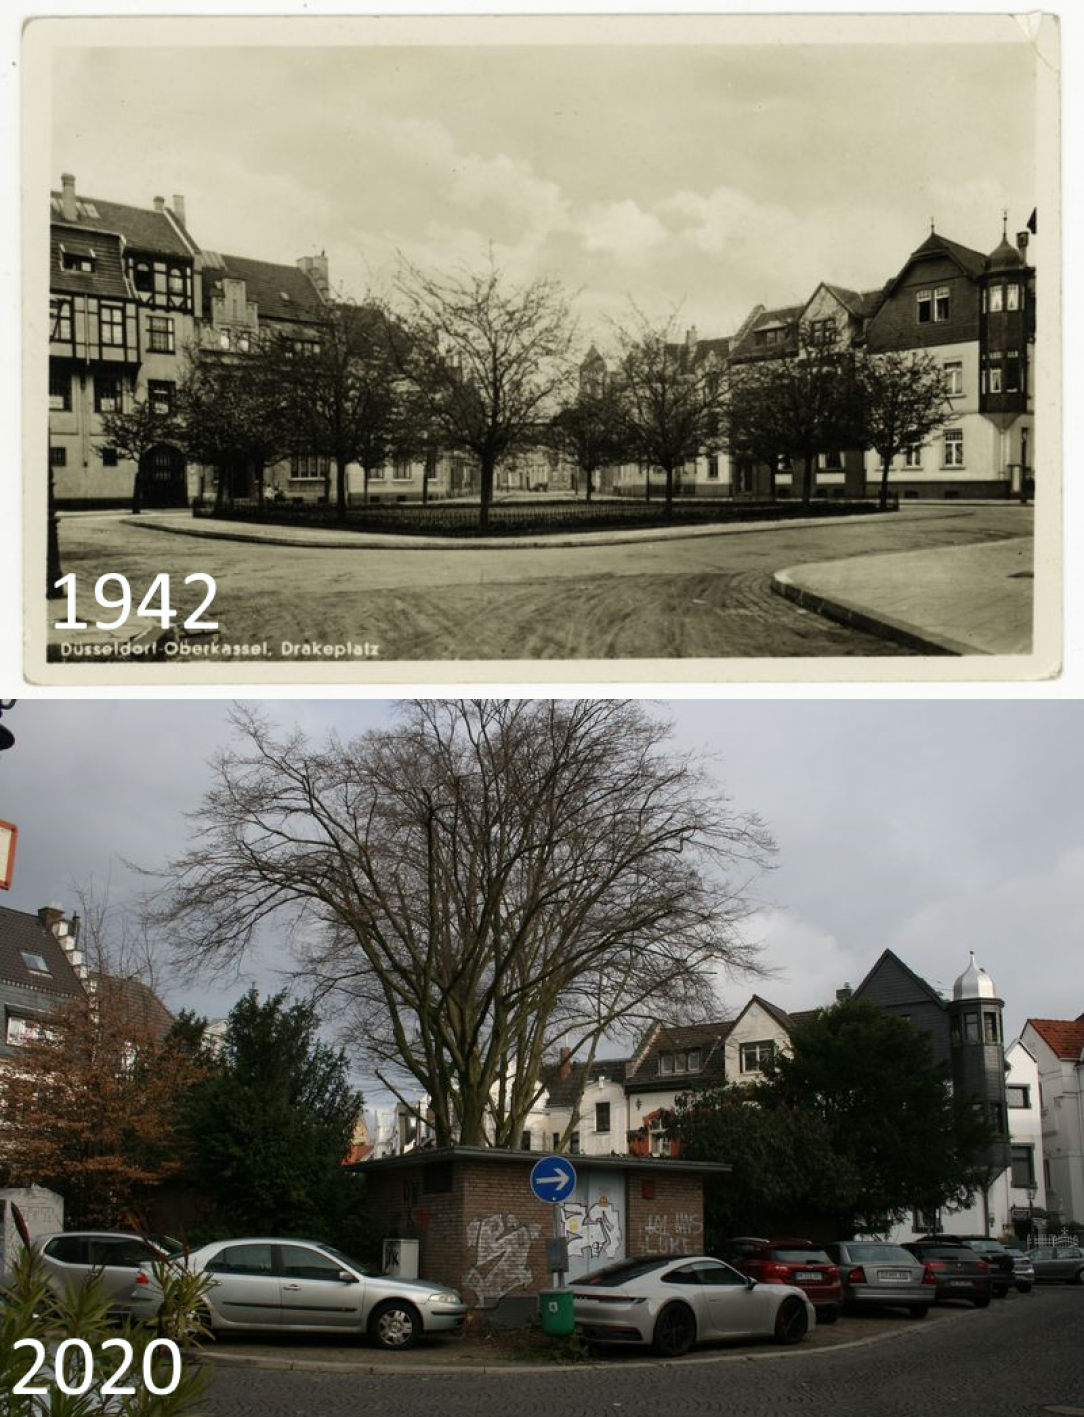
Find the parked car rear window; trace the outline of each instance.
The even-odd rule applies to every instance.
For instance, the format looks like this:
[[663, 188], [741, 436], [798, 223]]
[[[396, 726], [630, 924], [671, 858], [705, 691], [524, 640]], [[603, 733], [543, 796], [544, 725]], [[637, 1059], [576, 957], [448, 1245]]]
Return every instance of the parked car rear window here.
[[44, 1249], [44, 1253], [58, 1262], [73, 1264], [89, 1264], [87, 1237], [75, 1236], [61, 1236], [49, 1242]]
[[847, 1253], [852, 1260], [873, 1261], [914, 1262], [914, 1256], [900, 1246], [867, 1242], [849, 1243], [845, 1246]]
[[773, 1259], [781, 1263], [818, 1264], [826, 1264], [831, 1263], [827, 1254], [822, 1250], [811, 1248], [781, 1248], [771, 1247], [770, 1254]]
[[917, 1247], [921, 1250], [922, 1256], [931, 1256], [935, 1258], [951, 1258], [969, 1260], [974, 1258], [973, 1254], [966, 1247], [955, 1245], [922, 1245]]
[[576, 1286], [589, 1285], [609, 1286], [623, 1283], [662, 1268], [672, 1261], [665, 1257], [653, 1257], [653, 1258], [625, 1261], [596, 1270], [575, 1281]]

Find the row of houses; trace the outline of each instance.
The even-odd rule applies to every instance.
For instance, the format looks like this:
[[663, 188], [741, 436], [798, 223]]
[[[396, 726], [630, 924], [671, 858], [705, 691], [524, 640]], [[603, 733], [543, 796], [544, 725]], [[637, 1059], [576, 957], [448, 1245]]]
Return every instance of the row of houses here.
[[[69, 173], [51, 197], [51, 234], [48, 415], [49, 459], [56, 505], [82, 508], [127, 505], [139, 472], [144, 506], [182, 506], [209, 492], [211, 476], [222, 476], [235, 499], [254, 495], [251, 465], [212, 471], [188, 462], [180, 448], [165, 440], [145, 450], [139, 465], [119, 453], [103, 434], [102, 416], [145, 402], [161, 414], [171, 413], [190, 353], [203, 350], [243, 356], [263, 331], [276, 330], [300, 343], [309, 338], [332, 294], [327, 256], [307, 254], [288, 266], [201, 247], [192, 233], [183, 196], [156, 197], [149, 209], [81, 195]], [[940, 361], [956, 417], [930, 446], [908, 449], [893, 469], [892, 482], [902, 497], [1012, 497], [1033, 478], [1035, 270], [1028, 260], [1028, 231], [983, 255], [932, 231], [882, 289], [860, 293], [822, 282], [805, 303], [771, 310], [757, 304], [734, 336], [705, 339], [688, 332], [689, 356], [719, 369], [790, 352], [803, 336], [845, 348], [862, 344], [872, 350], [922, 350]], [[445, 453], [398, 460], [369, 476], [371, 500], [405, 501], [467, 493], [476, 487], [476, 470], [466, 456]], [[792, 490], [790, 466], [771, 469], [707, 448], [681, 471], [679, 490], [686, 495], [763, 498], [773, 484], [780, 496]], [[317, 501], [327, 495], [328, 460], [301, 452], [263, 472], [264, 495], [293, 502]], [[554, 453], [541, 447], [512, 458], [497, 471], [497, 490], [570, 490], [576, 472]], [[879, 476], [871, 455], [852, 449], [823, 450], [815, 489], [821, 495], [867, 496]], [[603, 470], [600, 491], [639, 495], [663, 474], [624, 465]], [[580, 369], [581, 388], [597, 387], [607, 376], [606, 361], [592, 348]], [[360, 469], [350, 469], [351, 492], [362, 485]]]
[[[1006, 1045], [1002, 1029], [1003, 1005], [988, 974], [971, 958], [947, 998], [887, 949], [854, 991], [845, 986], [836, 996], [870, 999], [927, 1034], [935, 1060], [946, 1065], [954, 1088], [983, 1104], [1004, 1138], [990, 1155], [991, 1184], [966, 1211], [938, 1217], [916, 1211], [892, 1232], [892, 1239], [908, 1240], [939, 1225], [965, 1233], [1012, 1234], [1029, 1215], [1049, 1213], [1080, 1220], [1084, 1207], [1084, 1015], [1072, 1022], [1029, 1018], [1020, 1036]], [[521, 1149], [541, 1153], [561, 1147], [583, 1157], [672, 1157], [678, 1149], [666, 1131], [665, 1114], [679, 1096], [693, 1089], [762, 1081], [766, 1064], [777, 1054], [790, 1051], [792, 1031], [817, 1010], [787, 1011], [755, 993], [733, 1019], [690, 1026], [654, 1025], [631, 1056], [599, 1059], [589, 1067], [563, 1055], [542, 1079], [540, 1095], [523, 1131]], [[402, 1106], [377, 1113], [368, 1157], [401, 1156], [428, 1145], [423, 1101], [413, 1109]]]

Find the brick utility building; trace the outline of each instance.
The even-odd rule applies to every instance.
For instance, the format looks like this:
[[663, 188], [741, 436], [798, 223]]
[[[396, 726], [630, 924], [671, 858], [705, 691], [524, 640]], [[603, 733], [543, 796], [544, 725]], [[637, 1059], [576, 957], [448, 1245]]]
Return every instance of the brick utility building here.
[[[535, 1198], [528, 1179], [539, 1154], [477, 1147], [453, 1147], [418, 1151], [362, 1163], [369, 1212], [379, 1233], [386, 1238], [419, 1240], [419, 1273], [432, 1281], [456, 1287], [472, 1306], [501, 1312], [502, 1317], [515, 1318], [534, 1307], [536, 1292], [551, 1285], [546, 1243], [554, 1237], [554, 1207]], [[727, 1172], [727, 1165], [613, 1156], [574, 1157], [578, 1183], [571, 1197], [557, 1206], [559, 1231], [569, 1242], [569, 1279], [627, 1256], [699, 1253], [703, 1243], [703, 1177], [710, 1172]]]

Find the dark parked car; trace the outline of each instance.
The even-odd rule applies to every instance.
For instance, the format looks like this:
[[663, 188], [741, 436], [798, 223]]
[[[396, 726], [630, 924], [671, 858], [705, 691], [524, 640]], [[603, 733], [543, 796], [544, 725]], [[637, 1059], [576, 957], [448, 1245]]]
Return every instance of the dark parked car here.
[[992, 1293], [995, 1298], [1004, 1298], [1015, 1283], [1014, 1263], [1011, 1256], [999, 1241], [986, 1237], [951, 1234], [943, 1234], [935, 1236], [919, 1237], [924, 1240], [963, 1245], [980, 1255], [989, 1264], [991, 1272]]
[[1036, 1282], [1055, 1281], [1084, 1284], [1084, 1250], [1078, 1245], [1057, 1245], [1052, 1247], [1037, 1248], [1028, 1252], [1034, 1266]]
[[928, 1240], [907, 1241], [903, 1247], [930, 1268], [935, 1275], [937, 1300], [954, 1299], [969, 1300], [976, 1307], [987, 1307], [991, 1301], [992, 1285], [990, 1268], [986, 1261], [964, 1245]]
[[772, 1240], [754, 1237], [735, 1237], [726, 1243], [722, 1257], [740, 1271], [761, 1283], [793, 1285], [804, 1291], [815, 1307], [818, 1324], [832, 1323], [837, 1319], [842, 1306], [843, 1294], [838, 1268], [823, 1248], [801, 1239]]
[[850, 1308], [869, 1306], [906, 1308], [913, 1317], [925, 1317], [936, 1296], [936, 1277], [931, 1268], [899, 1245], [875, 1241], [851, 1240], [827, 1244], [823, 1249], [839, 1267], [844, 1306]]

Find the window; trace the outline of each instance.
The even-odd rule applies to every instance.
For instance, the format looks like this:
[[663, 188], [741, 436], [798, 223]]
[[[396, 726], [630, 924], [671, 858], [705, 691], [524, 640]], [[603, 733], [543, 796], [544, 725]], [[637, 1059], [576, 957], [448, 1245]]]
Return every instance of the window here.
[[205, 1266], [206, 1272], [248, 1275], [271, 1275], [273, 1271], [272, 1254], [272, 1246], [265, 1244], [245, 1244], [226, 1247], [208, 1261]]
[[70, 298], [58, 297], [50, 299], [51, 332], [50, 340], [70, 343], [73, 337], [72, 320], [72, 302]]
[[552, 1149], [555, 1153], [559, 1150], [560, 1136], [560, 1132], [552, 1132]]
[[998, 366], [990, 366], [987, 371], [987, 391], [991, 394], [996, 394], [1002, 392], [1002, 369]]
[[922, 445], [916, 444], [904, 450], [904, 467], [911, 469], [920, 469], [922, 465]]
[[153, 352], [174, 353], [174, 322], [172, 317], [166, 316], [150, 316], [148, 322], [149, 349]]
[[984, 1012], [983, 1016], [984, 1036], [984, 1042], [995, 1044], [1000, 1041], [1000, 1031], [998, 1014], [991, 1012]]
[[530, 1151], [532, 1148], [532, 1135], [530, 1130], [524, 1130], [521, 1134], [521, 1141], [520, 1146], [522, 1150]]
[[291, 479], [301, 481], [323, 481], [329, 473], [330, 467], [330, 462], [328, 458], [314, 455], [304, 455], [294, 454], [291, 459]]
[[820, 455], [820, 465], [822, 469], [827, 470], [836, 471], [841, 470], [843, 466], [842, 455], [838, 450], [834, 450]]
[[118, 376], [97, 371], [94, 378], [94, 407], [96, 412], [103, 413], [120, 412], [122, 407], [122, 394], [121, 381]]
[[691, 1049], [688, 1053], [688, 1071], [697, 1071], [700, 1067], [700, 1059], [701, 1055], [699, 1049]]
[[153, 269], [148, 261], [137, 261], [134, 266], [132, 272], [132, 278], [134, 287], [139, 294], [153, 294], [154, 286]]
[[929, 323], [932, 319], [932, 297], [931, 292], [929, 288], [916, 291], [916, 323]]
[[124, 347], [124, 311], [121, 305], [103, 303], [100, 308], [100, 342], [103, 347]]
[[283, 1276], [292, 1279], [326, 1281], [337, 1280], [344, 1267], [342, 1263], [331, 1256], [307, 1247], [295, 1245], [282, 1245], [281, 1250], [281, 1272]]
[[707, 479], [716, 481], [719, 477], [719, 459], [717, 454], [712, 453], [708, 455], [707, 464]]
[[962, 1038], [965, 1043], [974, 1043], [979, 1041], [979, 1016], [973, 1012], [963, 1014], [962, 1023]]
[[580, 1154], [580, 1134], [578, 1130], [571, 1133], [570, 1142], [570, 1152], [573, 1154]]
[[1007, 1106], [1011, 1109], [1030, 1109], [1030, 1087], [1026, 1085], [1009, 1085], [1006, 1090], [1007, 1100]]
[[1020, 308], [1020, 300], [1021, 288], [1016, 284], [1009, 284], [1006, 288], [1006, 310], [1014, 311]]
[[178, 298], [182, 301], [185, 293], [185, 279], [183, 270], [178, 267], [170, 267], [168, 271], [168, 293], [176, 304]]
[[961, 360], [951, 360], [944, 363], [943, 368], [945, 391], [950, 396], [963, 395], [963, 364]]
[[1020, 384], [1020, 368], [1018, 359], [1015, 351], [1011, 351], [1004, 367], [1004, 391], [1009, 392], [1019, 392]]
[[809, 327], [810, 342], [817, 345], [829, 345], [835, 342], [836, 336], [836, 320], [830, 317], [811, 321]]
[[659, 1071], [663, 1074], [672, 1074], [674, 1070], [674, 1055], [671, 1053], [660, 1054], [659, 1061]]
[[219, 344], [221, 349], [226, 350], [230, 350], [232, 343], [232, 338], [230, 330], [221, 330], [219, 337]]
[[944, 437], [944, 467], [964, 467], [964, 455], [963, 434], [962, 430], [946, 430]]
[[740, 1068], [742, 1073], [761, 1071], [765, 1065], [770, 1063], [774, 1056], [775, 1046], [773, 1041], [757, 1041], [749, 1043], [742, 1043], [740, 1049]]
[[22, 958], [27, 969], [35, 973], [50, 975], [51, 971], [45, 959], [39, 954], [27, 951], [21, 951]]
[[939, 287], [934, 292], [934, 321], [943, 322], [949, 320], [950, 310], [950, 293], [948, 287]]
[[238, 333], [237, 346], [240, 351], [246, 353], [250, 351], [251, 345], [250, 335], [246, 332]]
[[22, 1046], [27, 1043], [52, 1036], [51, 1030], [44, 1023], [31, 1018], [9, 1014], [6, 1021], [5, 1040], [10, 1046]]
[[89, 1237], [69, 1236], [60, 1237], [48, 1243], [44, 1251], [52, 1260], [65, 1264], [90, 1265], [90, 1242]]
[[61, 265], [63, 270], [76, 272], [91, 273], [95, 270], [96, 259], [93, 251], [84, 252], [75, 252], [67, 251], [62, 249]]
[[1034, 1148], [1029, 1145], [1014, 1145], [1010, 1147], [1012, 1182], [1013, 1187], [1027, 1188], [1035, 1183], [1034, 1155]]
[[384, 466], [380, 466], [372, 469], [369, 473], [369, 481], [381, 480], [385, 480], [386, 472]]
[[116, 467], [118, 464], [118, 453], [115, 447], [104, 447], [101, 451], [101, 457], [102, 465], [106, 467]]
[[988, 297], [988, 310], [991, 312], [999, 312], [1003, 309], [1004, 293], [1004, 288], [1000, 285], [996, 285], [989, 288]]
[[296, 353], [303, 356], [313, 356], [319, 353], [320, 346], [318, 341], [314, 339], [298, 339], [293, 342], [293, 347]]
[[170, 381], [148, 381], [148, 400], [152, 411], [157, 414], [165, 416], [173, 415], [175, 400], [175, 384]]
[[71, 375], [67, 371], [50, 368], [49, 377], [49, 406], [51, 410], [60, 411], [70, 411], [72, 407], [72, 384]]
[[401, 458], [395, 460], [393, 468], [393, 480], [412, 480], [413, 474], [410, 460]]
[[609, 1102], [604, 1103], [597, 1103], [595, 1109], [595, 1129], [596, 1133], [609, 1133], [611, 1125], [611, 1106]]
[[66, 448], [58, 446], [51, 446], [49, 455], [50, 459], [50, 466], [55, 467], [64, 467], [67, 465], [66, 452]]

